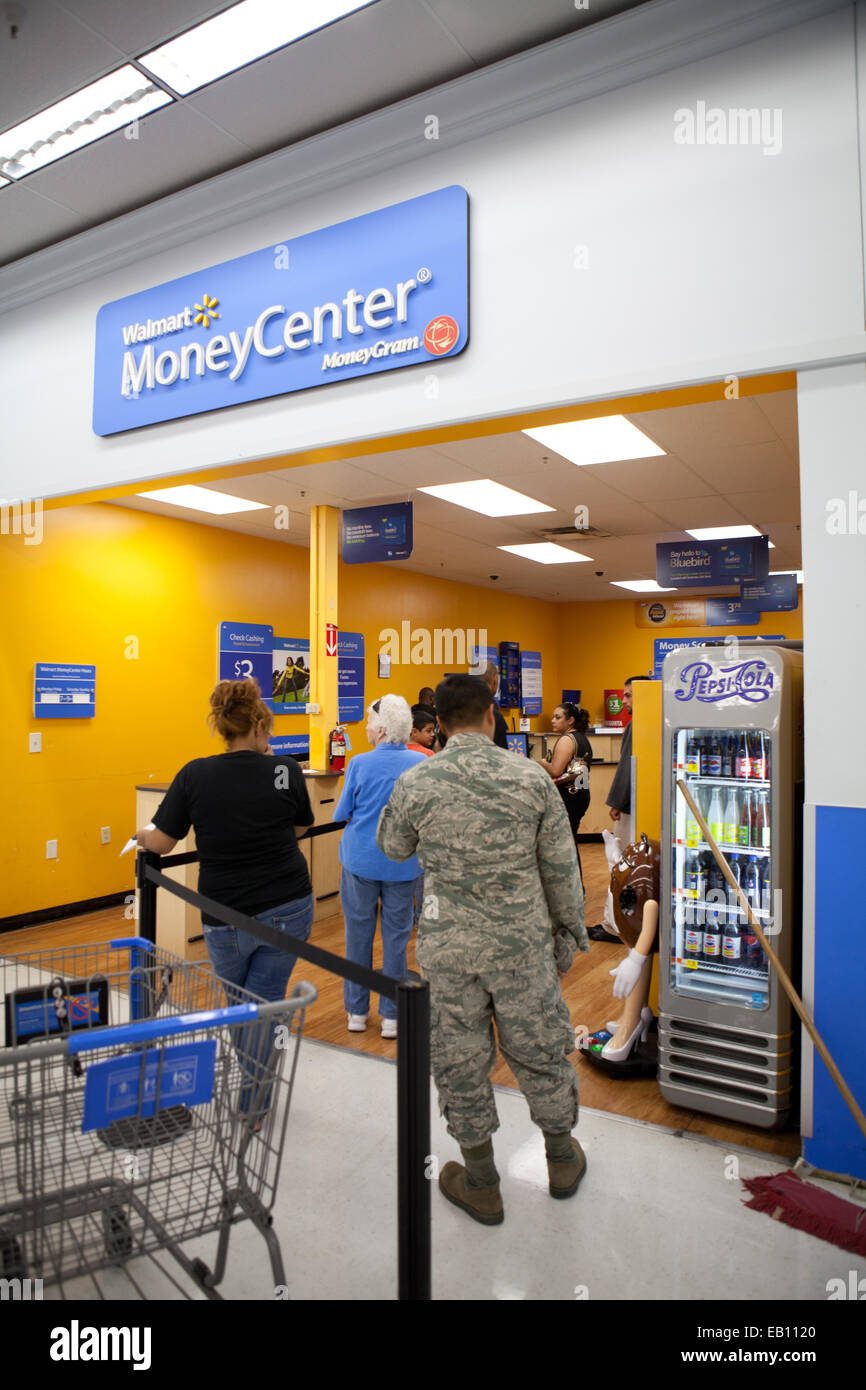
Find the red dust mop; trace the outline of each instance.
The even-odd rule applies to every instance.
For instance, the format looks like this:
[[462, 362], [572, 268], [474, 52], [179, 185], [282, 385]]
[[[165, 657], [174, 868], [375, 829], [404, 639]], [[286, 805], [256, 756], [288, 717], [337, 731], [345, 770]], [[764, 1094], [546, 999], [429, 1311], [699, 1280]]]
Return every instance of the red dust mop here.
[[[853, 1253], [866, 1256], [866, 1208], [844, 1200], [805, 1182], [792, 1170], [774, 1176], [741, 1180], [752, 1196], [747, 1206]], [[692, 812], [725, 878], [749, 920], [752, 929], [862, 1133], [866, 1138], [866, 1118], [825, 1045], [786, 971], [770, 944], [712, 835], [684, 780], [678, 779], [677, 784]]]

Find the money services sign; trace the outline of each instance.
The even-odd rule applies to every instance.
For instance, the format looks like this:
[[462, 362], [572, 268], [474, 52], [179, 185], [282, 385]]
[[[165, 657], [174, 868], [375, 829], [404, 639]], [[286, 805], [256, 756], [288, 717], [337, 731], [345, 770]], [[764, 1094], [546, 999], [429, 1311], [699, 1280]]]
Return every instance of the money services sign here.
[[101, 437], [156, 423], [459, 354], [468, 343], [468, 196], [464, 188], [454, 185], [263, 249], [104, 305], [97, 314], [94, 374], [93, 430]]

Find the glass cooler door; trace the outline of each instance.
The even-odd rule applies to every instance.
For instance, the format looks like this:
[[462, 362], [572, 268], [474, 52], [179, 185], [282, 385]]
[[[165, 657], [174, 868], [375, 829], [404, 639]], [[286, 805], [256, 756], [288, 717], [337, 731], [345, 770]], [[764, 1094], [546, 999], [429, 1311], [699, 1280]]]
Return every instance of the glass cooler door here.
[[747, 919], [676, 783], [683, 778], [764, 931], [770, 922], [774, 878], [770, 740], [767, 731], [753, 728], [715, 730], [704, 727], [678, 729], [673, 740], [671, 855], [671, 986], [676, 993], [759, 1010], [769, 1008], [768, 961]]

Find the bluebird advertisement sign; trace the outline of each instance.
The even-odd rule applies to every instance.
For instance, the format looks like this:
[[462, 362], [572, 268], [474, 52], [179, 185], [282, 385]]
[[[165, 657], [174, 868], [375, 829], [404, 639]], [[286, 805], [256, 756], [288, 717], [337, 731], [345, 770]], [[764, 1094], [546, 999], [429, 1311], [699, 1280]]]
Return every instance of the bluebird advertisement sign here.
[[413, 502], [404, 502], [379, 506], [351, 509], [342, 512], [342, 541], [341, 554], [344, 563], [353, 564], [405, 559], [411, 556], [413, 548]]
[[796, 573], [771, 576], [761, 583], [741, 583], [741, 597], [743, 610], [757, 613], [764, 612], [796, 611], [798, 605], [798, 598]]
[[468, 196], [464, 188], [454, 185], [263, 249], [104, 305], [96, 317], [93, 429], [101, 437], [156, 423], [459, 354], [468, 343]]
[[762, 580], [767, 579], [769, 568], [768, 537], [762, 536], [745, 539], [659, 543], [656, 547], [656, 581], [662, 587], [681, 587], [733, 584], [743, 579]]

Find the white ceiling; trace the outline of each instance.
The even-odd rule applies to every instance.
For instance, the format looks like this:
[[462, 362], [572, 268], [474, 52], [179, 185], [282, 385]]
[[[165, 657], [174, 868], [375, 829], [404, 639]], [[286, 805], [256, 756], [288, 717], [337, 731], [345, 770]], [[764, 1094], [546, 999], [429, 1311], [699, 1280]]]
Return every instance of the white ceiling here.
[[[538, 45], [637, 6], [647, 0], [593, 0], [589, 8], [577, 9], [571, 0], [377, 0], [374, 4], [145, 117], [134, 141], [118, 130], [11, 185], [0, 187], [0, 264], [5, 264], [234, 167]], [[0, 133], [229, 6], [205, 0], [18, 0], [0, 3]], [[17, 14], [17, 35], [11, 38], [10, 17]]]
[[[414, 502], [415, 548], [411, 558], [395, 567], [533, 597], [562, 602], [629, 598], [630, 592], [612, 587], [611, 580], [655, 577], [655, 544], [683, 538], [684, 528], [749, 523], [768, 533], [777, 548], [771, 552], [771, 570], [801, 569], [796, 393], [789, 391], [632, 414], [627, 417], [667, 452], [664, 456], [578, 468], [520, 432], [270, 472], [206, 486], [225, 493], [291, 509], [289, 530], [276, 530], [274, 512], [262, 511], [204, 520], [202, 514], [132, 497], [116, 504], [230, 529], [293, 545], [309, 546], [309, 509], [320, 503], [342, 508], [411, 498]], [[416, 491], [419, 486], [490, 477], [556, 509], [552, 512], [513, 518], [488, 518]], [[541, 529], [572, 525], [577, 504], [588, 506], [590, 527], [604, 533], [564, 542], [571, 548], [592, 557], [592, 563], [546, 566], [497, 550], [497, 546], [542, 540]], [[720, 591], [689, 589], [688, 594]]]

